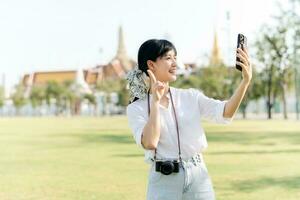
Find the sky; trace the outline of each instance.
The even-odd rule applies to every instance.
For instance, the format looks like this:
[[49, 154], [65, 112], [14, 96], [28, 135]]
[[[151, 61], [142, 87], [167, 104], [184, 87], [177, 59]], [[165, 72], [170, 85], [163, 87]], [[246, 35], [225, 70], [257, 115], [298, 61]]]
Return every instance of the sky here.
[[104, 64], [110, 61], [116, 53], [118, 42], [118, 29], [121, 24], [123, 28], [126, 48], [129, 56], [135, 60], [139, 46], [147, 39], [158, 38], [168, 39], [174, 43], [178, 51], [178, 55], [185, 63], [200, 63], [205, 61], [210, 53], [212, 48], [214, 32], [217, 31], [220, 46], [224, 60], [229, 64], [233, 64], [235, 56], [236, 37], [239, 32], [243, 33], [248, 37], [249, 51], [251, 51], [251, 41], [254, 41], [262, 25], [271, 21], [271, 17], [278, 12], [278, 2], [284, 5], [288, 0], [171, 0], [25, 0], [0, 0], [0, 73], [5, 79], [5, 88], [10, 88], [19, 81], [24, 74], [37, 71], [65, 70], [94, 67], [98, 64]]

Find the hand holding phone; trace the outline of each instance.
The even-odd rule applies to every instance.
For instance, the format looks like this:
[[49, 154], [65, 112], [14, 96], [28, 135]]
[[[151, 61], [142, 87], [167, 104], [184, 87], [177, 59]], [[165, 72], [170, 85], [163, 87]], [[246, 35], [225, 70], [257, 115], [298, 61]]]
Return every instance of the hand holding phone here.
[[[245, 35], [244, 37], [244, 35], [240, 33], [239, 35], [238, 33], [237, 44], [237, 48], [241, 48], [243, 50], [247, 48], [247, 39]], [[236, 69], [240, 70], [241, 71], [242, 71], [242, 67], [237, 64], [236, 65]], [[239, 62], [241, 62], [241, 60], [237, 57], [236, 56], [236, 61]]]

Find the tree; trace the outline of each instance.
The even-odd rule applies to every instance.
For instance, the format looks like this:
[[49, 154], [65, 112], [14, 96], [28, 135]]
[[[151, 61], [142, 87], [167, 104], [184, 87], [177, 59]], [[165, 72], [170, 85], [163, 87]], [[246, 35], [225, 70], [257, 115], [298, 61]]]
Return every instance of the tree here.
[[231, 80], [229, 74], [229, 68], [223, 65], [219, 66], [205, 66], [198, 69], [192, 74], [191, 75], [187, 77], [183, 76], [178, 76], [177, 80], [173, 83], [171, 83], [172, 86], [180, 88], [196, 88], [202, 91], [206, 95], [213, 98], [220, 99], [224, 99], [229, 97], [230, 90], [231, 84]]
[[[242, 79], [242, 75], [240, 71], [236, 70], [235, 66], [233, 67], [228, 67], [223, 65], [215, 67], [209, 66], [203, 67], [199, 69], [192, 75], [188, 77], [179, 76], [175, 82], [170, 85], [181, 88], [198, 88], [203, 91], [203, 93], [210, 97], [223, 100], [228, 99], [232, 96], [239, 85]], [[246, 118], [246, 109], [250, 101], [252, 100], [256, 101], [263, 96], [261, 91], [264, 86], [261, 81], [260, 75], [257, 71], [255, 66], [251, 66], [253, 67], [253, 72], [251, 84], [250, 84], [246, 94], [239, 108], [243, 115], [243, 118]]]
[[[252, 65], [252, 79], [245, 95], [244, 99], [243, 99], [239, 108], [239, 110], [241, 110], [244, 119], [246, 119], [246, 110], [250, 101], [255, 101], [257, 102], [263, 95], [262, 91], [264, 87], [261, 80], [262, 80], [260, 77], [260, 73], [257, 72], [256, 67]], [[240, 75], [236, 75], [234, 76], [233, 87], [236, 88], [237, 88], [241, 80], [241, 76]]]
[[60, 84], [54, 81], [51, 81], [47, 83], [45, 93], [47, 104], [50, 105], [52, 100], [52, 99], [56, 99], [55, 100], [56, 109], [55, 114], [58, 115], [62, 113], [64, 107], [63, 103], [63, 98], [65, 90], [65, 89], [62, 84]]
[[292, 53], [289, 47], [288, 42], [288, 27], [289, 27], [287, 23], [280, 22], [273, 27], [266, 25], [262, 30], [260, 36], [256, 41], [257, 53], [257, 58], [263, 68], [262, 75], [262, 83], [266, 85], [266, 89], [265, 93], [267, 97], [267, 101], [268, 117], [270, 120], [272, 117], [272, 111], [273, 105], [276, 99], [280, 96], [283, 103], [283, 110], [284, 118], [287, 119], [286, 93], [291, 87], [293, 83], [291, 77], [290, 79], [292, 69], [291, 64]]
[[81, 103], [83, 98], [82, 95], [81, 86], [77, 84], [73, 81], [66, 81], [61, 84], [62, 89], [60, 97], [62, 102], [62, 106], [63, 110], [71, 109], [70, 110], [72, 115], [79, 115], [81, 111], [80, 109], [81, 107]]
[[109, 93], [119, 91], [121, 88], [121, 82], [124, 83], [124, 80], [123, 82], [119, 79], [105, 79], [107, 80], [103, 80], [97, 83], [95, 88], [96, 90], [105, 92]]
[[2, 110], [3, 105], [4, 107], [5, 99], [5, 94], [4, 87], [0, 86], [0, 109]]
[[200, 83], [199, 88], [208, 96], [216, 99], [220, 99], [223, 100], [229, 98], [230, 96], [232, 81], [232, 79], [229, 72], [230, 68], [226, 67], [225, 65], [221, 65], [221, 66], [214, 67], [210, 66], [203, 68], [199, 71], [199, 77]]
[[294, 86], [296, 95], [296, 111], [298, 112], [299, 109], [298, 105], [300, 88], [299, 70], [300, 71], [298, 59], [300, 55], [300, 15], [296, 12], [297, 6], [299, 9], [300, 1], [298, 0], [289, 0], [290, 3], [283, 6], [279, 5], [280, 14], [274, 17], [273, 25], [264, 25], [261, 32], [262, 32], [257, 39], [256, 43], [258, 59], [261, 65], [266, 65], [263, 68], [262, 82], [267, 86], [265, 93], [267, 97], [268, 118], [272, 118], [272, 111], [273, 105], [276, 99], [281, 99], [283, 106], [283, 115], [286, 120], [287, 118], [287, 108], [286, 93], [290, 91]]
[[120, 89], [117, 93], [118, 93], [118, 96], [119, 100], [118, 105], [123, 106], [127, 106], [129, 101], [129, 93], [127, 89], [127, 81], [126, 79], [122, 79], [119, 81]]
[[300, 102], [300, 64], [299, 60], [300, 54], [300, 16], [298, 12], [296, 12], [297, 8], [299, 9], [300, 4], [300, 0], [290, 0], [290, 6], [286, 11], [282, 11], [282, 16], [285, 15], [291, 25], [290, 28], [293, 33], [292, 41], [292, 45], [291, 46], [293, 50], [293, 61], [292, 61], [294, 72], [293, 70], [294, 88], [295, 93], [296, 105], [295, 104], [297, 119], [299, 119], [299, 115], [300, 109], [299, 105], [300, 105], [299, 100]]
[[21, 84], [20, 84], [15, 87], [15, 91], [12, 95], [11, 98], [16, 109], [16, 115], [20, 115], [20, 111], [21, 107], [23, 107], [27, 102], [26, 98], [24, 97], [25, 89], [23, 85]]
[[182, 75], [180, 75], [178, 76], [176, 81], [171, 83], [170, 85], [174, 87], [187, 89], [188, 88], [200, 88], [200, 80], [199, 75], [193, 74], [191, 75], [187, 77], [186, 77]]
[[4, 89], [1, 85], [0, 88], [0, 108], [2, 108], [4, 104], [5, 98]]
[[29, 97], [32, 107], [35, 109], [41, 106], [44, 99], [45, 99], [46, 95], [45, 87], [41, 86], [33, 86], [30, 93]]
[[97, 108], [97, 104], [95, 95], [93, 94], [84, 94], [83, 97], [83, 99], [86, 99], [88, 101], [89, 105], [95, 106], [94, 107], [94, 113], [93, 113], [95, 116], [95, 112]]
[[[107, 80], [102, 80], [102, 81], [97, 83], [96, 88], [96, 90], [104, 92], [107, 94], [114, 92], [117, 92], [119, 99], [118, 105], [122, 105], [124, 106], [128, 105], [129, 100], [129, 96], [128, 92], [126, 88], [127, 84], [127, 81], [124, 79], [105, 79]], [[110, 98], [109, 95], [106, 95], [106, 102], [110, 102]]]

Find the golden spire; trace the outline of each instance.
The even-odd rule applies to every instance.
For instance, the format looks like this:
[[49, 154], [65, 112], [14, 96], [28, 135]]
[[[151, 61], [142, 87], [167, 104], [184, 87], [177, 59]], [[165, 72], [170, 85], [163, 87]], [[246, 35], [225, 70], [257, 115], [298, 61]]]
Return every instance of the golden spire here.
[[119, 27], [119, 31], [118, 48], [116, 58], [122, 58], [127, 57], [127, 54], [125, 46], [123, 31], [122, 26]]
[[221, 57], [221, 51], [219, 47], [217, 34], [215, 30], [214, 37], [213, 46], [211, 55], [209, 64], [211, 65], [209, 66], [218, 66], [223, 64], [223, 61]]
[[124, 36], [122, 26], [120, 26], [119, 29], [118, 44], [118, 48], [117, 53], [114, 59], [119, 61], [124, 71], [126, 72], [132, 69], [134, 64], [131, 61], [127, 54], [127, 52], [125, 46]]

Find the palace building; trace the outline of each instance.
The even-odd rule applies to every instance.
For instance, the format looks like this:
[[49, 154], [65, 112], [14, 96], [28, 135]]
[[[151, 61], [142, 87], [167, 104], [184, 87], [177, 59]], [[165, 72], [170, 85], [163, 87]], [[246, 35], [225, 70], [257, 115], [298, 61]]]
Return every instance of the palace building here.
[[43, 85], [50, 81], [54, 81], [58, 83], [62, 83], [66, 81], [74, 81], [78, 83], [80, 79], [79, 83], [86, 84], [91, 87], [95, 86], [98, 83], [107, 79], [116, 79], [125, 78], [127, 72], [132, 69], [136, 65], [135, 61], [129, 58], [126, 51], [124, 37], [122, 27], [120, 27], [119, 30], [118, 43], [118, 47], [117, 52], [113, 59], [108, 63], [104, 65], [98, 65], [92, 68], [81, 70], [71, 70], [63, 71], [65, 70], [57, 71], [50, 71], [34, 72], [30, 74], [25, 74], [22, 79], [22, 82], [28, 92], [32, 86]]

